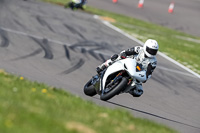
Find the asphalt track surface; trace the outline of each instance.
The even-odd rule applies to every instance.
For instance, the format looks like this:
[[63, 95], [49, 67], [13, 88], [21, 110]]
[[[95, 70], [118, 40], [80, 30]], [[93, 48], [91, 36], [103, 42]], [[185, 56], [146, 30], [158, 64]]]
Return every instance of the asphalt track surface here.
[[[136, 6], [138, 6], [138, 1], [140, 0], [118, 0], [118, 3], [114, 4], [113, 2], [112, 4], [112, 0], [88, 0], [88, 5], [98, 8], [110, 11], [140, 19], [146, 21], [147, 21], [164, 26], [177, 30], [190, 34], [200, 37], [200, 23], [199, 25], [200, 19], [200, 0], [144, 0], [143, 8], [140, 9]], [[168, 8], [171, 2], [175, 2], [174, 11], [172, 14], [168, 13]]]
[[108, 58], [106, 55], [111, 55], [119, 52], [123, 49], [138, 45], [138, 43], [134, 41], [106, 26], [99, 19], [94, 19], [93, 15], [80, 12], [74, 12], [70, 10], [66, 10], [62, 7], [32, 0], [27, 1], [17, 0], [0, 0], [0, 68], [14, 74], [23, 76], [31, 80], [45, 83], [51, 86], [59, 87], [64, 89], [87, 100], [91, 100], [100, 105], [115, 108], [123, 108], [129, 111], [135, 116], [149, 119], [168, 126], [177, 130], [182, 133], [200, 133], [200, 79], [173, 63], [158, 55], [158, 66], [153, 74], [152, 78], [144, 85], [144, 94], [139, 98], [135, 98], [128, 94], [122, 94], [117, 96], [106, 102], [100, 100], [98, 95], [93, 97], [85, 96], [83, 92], [83, 86], [95, 73], [95, 67]]

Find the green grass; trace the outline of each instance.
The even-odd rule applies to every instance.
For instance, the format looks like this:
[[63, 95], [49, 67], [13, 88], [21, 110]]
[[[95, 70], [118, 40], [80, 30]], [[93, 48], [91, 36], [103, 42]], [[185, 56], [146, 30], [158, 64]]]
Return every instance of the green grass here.
[[119, 109], [111, 109], [95, 105], [94, 103], [87, 101], [82, 100], [80, 97], [74, 96], [62, 90], [47, 86], [47, 85], [29, 81], [21, 77], [14, 76], [7, 73], [0, 69], [0, 91], [1, 89], [0, 98], [0, 129], [1, 133], [114, 133], [130, 133], [134, 132], [141, 133], [157, 133], [155, 132], [164, 133], [174, 133], [175, 131], [168, 128], [162, 125], [157, 124], [144, 119], [134, 118], [129, 112]]
[[[86, 10], [85, 11], [89, 13], [95, 14], [112, 18], [116, 20], [116, 22], [112, 23], [112, 24], [133, 36], [134, 37], [144, 42], [149, 38], [156, 39], [158, 42], [160, 47], [159, 50], [160, 51], [179, 62], [187, 67], [200, 74], [200, 59], [199, 61], [200, 53], [200, 37], [196, 37], [185, 33], [174, 30], [161, 26], [129, 17], [106, 11], [100, 9], [96, 9], [92, 7], [87, 6]], [[42, 0], [49, 2], [58, 3], [61, 5], [66, 3], [70, 0]]]

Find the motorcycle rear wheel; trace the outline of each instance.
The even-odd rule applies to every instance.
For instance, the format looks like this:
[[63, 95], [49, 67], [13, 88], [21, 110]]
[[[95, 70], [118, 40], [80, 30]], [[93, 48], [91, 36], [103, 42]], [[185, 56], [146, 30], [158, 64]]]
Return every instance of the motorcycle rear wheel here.
[[91, 79], [85, 84], [84, 89], [84, 93], [89, 96], [93, 96], [97, 94], [97, 93], [94, 87], [91, 83], [92, 79]]
[[127, 85], [128, 81], [127, 78], [123, 77], [119, 83], [114, 87], [116, 88], [114, 88], [108, 92], [106, 93], [101, 94], [100, 97], [101, 100], [106, 101], [110, 99], [121, 92], [123, 88]]

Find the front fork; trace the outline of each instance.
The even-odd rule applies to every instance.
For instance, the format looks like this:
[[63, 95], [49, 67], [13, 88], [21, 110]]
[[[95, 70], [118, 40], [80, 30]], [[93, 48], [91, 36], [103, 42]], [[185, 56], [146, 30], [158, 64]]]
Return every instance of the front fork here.
[[[109, 88], [112, 87], [116, 82], [123, 78], [122, 74], [126, 71], [121, 71], [120, 73], [117, 74], [117, 76], [113, 80], [111, 80], [111, 82], [108, 85], [105, 86], [108, 86], [102, 91], [102, 96], [104, 94], [104, 92], [107, 92], [110, 91], [112, 88]], [[109, 87], [107, 88], [107, 87]]]

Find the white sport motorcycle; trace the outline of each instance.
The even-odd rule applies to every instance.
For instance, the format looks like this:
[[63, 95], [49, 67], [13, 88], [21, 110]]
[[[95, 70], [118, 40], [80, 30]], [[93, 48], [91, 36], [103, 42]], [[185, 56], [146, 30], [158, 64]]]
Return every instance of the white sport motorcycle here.
[[93, 96], [97, 94], [101, 95], [100, 96], [100, 99], [105, 101], [110, 99], [116, 95], [117, 95], [121, 93], [127, 93], [131, 91], [132, 90], [136, 89], [136, 85], [139, 83], [146, 81], [146, 72], [142, 67], [142, 65], [137, 63], [135, 58], [127, 58], [125, 59], [119, 60], [114, 63], [98, 75], [98, 74], [92, 77], [93, 78], [89, 80], [84, 87], [84, 93], [89, 96]]

